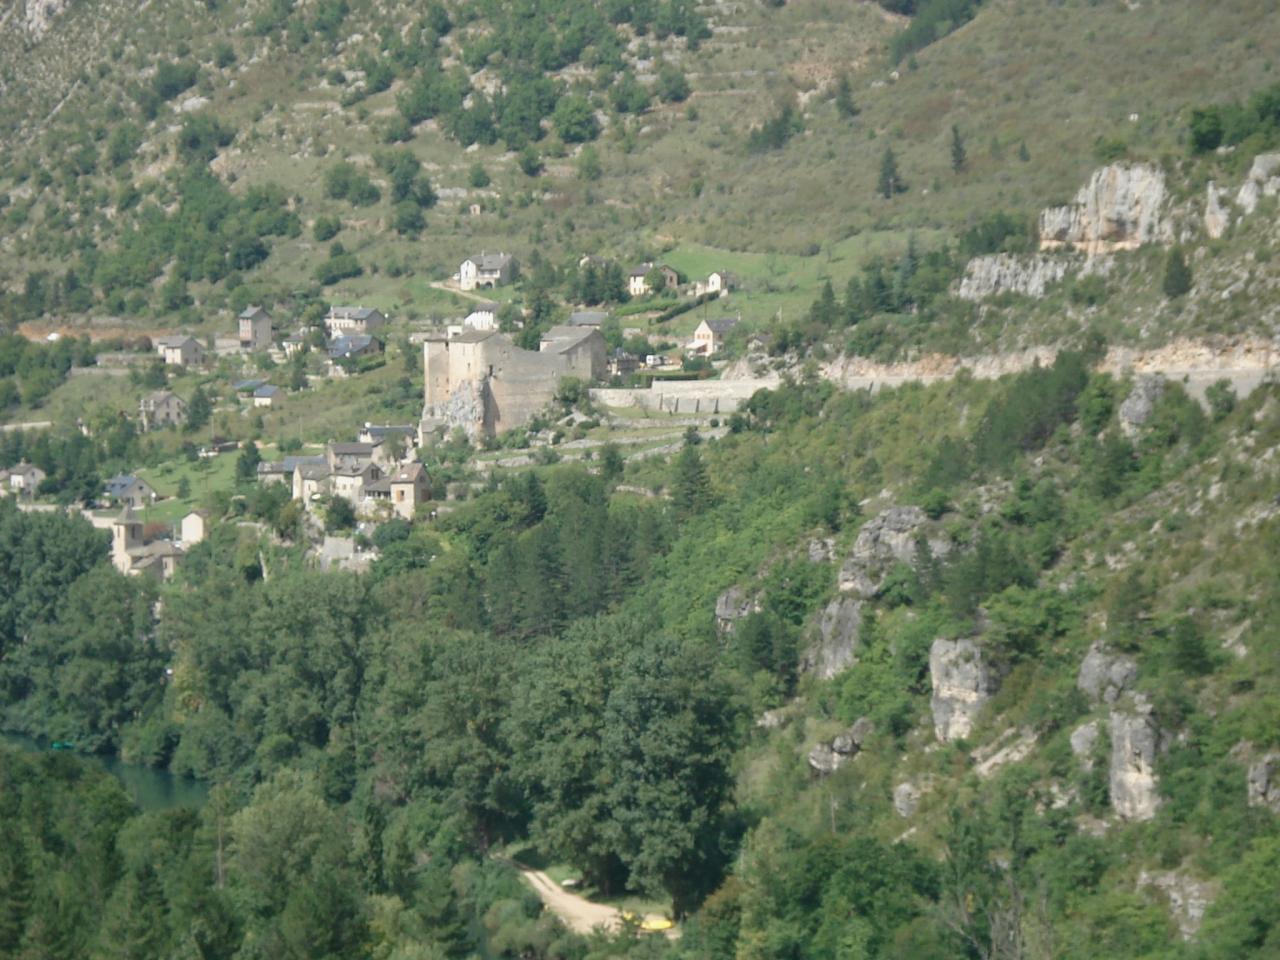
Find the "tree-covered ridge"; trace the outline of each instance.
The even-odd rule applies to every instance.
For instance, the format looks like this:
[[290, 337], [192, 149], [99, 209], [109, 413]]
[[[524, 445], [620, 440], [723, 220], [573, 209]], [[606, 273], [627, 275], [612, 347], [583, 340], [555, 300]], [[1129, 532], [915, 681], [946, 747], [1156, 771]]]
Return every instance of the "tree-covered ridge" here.
[[[597, 473], [569, 464], [507, 474], [431, 526], [389, 526], [369, 575], [323, 573], [225, 523], [195, 550], [157, 609], [149, 588], [96, 562], [23, 569], [22, 543], [101, 542], [78, 520], [3, 511], [5, 563], [20, 584], [0, 662], [7, 724], [226, 784], [192, 830], [190, 853], [160, 852], [151, 868], [189, 871], [229, 892], [221, 957], [273, 948], [353, 957], [388, 931], [457, 956], [473, 948], [476, 916], [512, 956], [739, 956], [986, 956], [1016, 930], [1024, 952], [1051, 935], [1059, 956], [1189, 957], [1263, 948], [1274, 887], [1250, 870], [1274, 856], [1275, 816], [1246, 802], [1241, 742], [1259, 754], [1275, 748], [1272, 644], [1280, 612], [1267, 558], [1277, 547], [1265, 455], [1280, 439], [1273, 387], [1236, 402], [1221, 389], [1209, 414], [1170, 384], [1136, 432], [1119, 419], [1127, 384], [1089, 370], [1090, 354], [1063, 353], [1055, 364], [995, 383], [964, 380], [867, 396], [806, 379], [755, 396], [714, 443], [692, 435], [673, 460], [627, 466], [623, 491], [614, 457]], [[1140, 688], [1170, 745], [1156, 760], [1162, 804], [1149, 825], [1112, 820], [1105, 840], [1079, 826], [1110, 817], [1104, 744], [1085, 770], [1070, 750], [1071, 732], [1098, 712], [1075, 686], [1081, 659], [1095, 641], [1136, 658]], [[557, 934], [477, 857], [525, 840], [599, 890], [664, 895], [687, 920], [683, 940], [584, 944]], [[864, 608], [856, 663], [824, 682], [802, 669], [818, 613], [837, 593], [835, 569], [887, 492], [932, 516], [956, 549], [891, 568]], [[975, 640], [1000, 685], [969, 740], [931, 746], [929, 646], [938, 638]], [[1222, 884], [1199, 939], [1183, 945], [1162, 902], [1138, 886], [1137, 871], [1175, 871]], [[803, 773], [810, 744], [864, 716], [875, 728], [852, 765], [816, 782]], [[1035, 735], [1033, 752], [984, 779], [969, 754], [1011, 728]], [[104, 925], [151, 881], [124, 871], [85, 912]], [[753, 602], [727, 634], [715, 624], [716, 597], [736, 583]], [[932, 785], [906, 829], [891, 800], [903, 778]], [[18, 939], [36, 937], [26, 900], [8, 900]], [[782, 728], [757, 728], [762, 712], [782, 710]], [[1241, 656], [1218, 648], [1224, 634], [1239, 636]]]

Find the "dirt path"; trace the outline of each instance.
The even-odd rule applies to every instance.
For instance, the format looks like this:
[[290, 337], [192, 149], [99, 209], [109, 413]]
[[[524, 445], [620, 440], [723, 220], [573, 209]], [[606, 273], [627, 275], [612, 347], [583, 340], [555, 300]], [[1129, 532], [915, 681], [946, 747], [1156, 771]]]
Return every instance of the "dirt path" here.
[[448, 281], [433, 281], [428, 285], [433, 288], [447, 292], [482, 303], [486, 303], [493, 302], [491, 298], [486, 296], [468, 291], [462, 291], [455, 285]]
[[[548, 909], [555, 913], [573, 932], [586, 935], [599, 928], [612, 933], [622, 927], [622, 911], [617, 908], [592, 902], [563, 888], [542, 871], [517, 866], [522, 876], [533, 888]], [[642, 920], [659, 922], [666, 919], [656, 914], [648, 914]], [[678, 930], [673, 928], [666, 933], [671, 938], [679, 936]]]

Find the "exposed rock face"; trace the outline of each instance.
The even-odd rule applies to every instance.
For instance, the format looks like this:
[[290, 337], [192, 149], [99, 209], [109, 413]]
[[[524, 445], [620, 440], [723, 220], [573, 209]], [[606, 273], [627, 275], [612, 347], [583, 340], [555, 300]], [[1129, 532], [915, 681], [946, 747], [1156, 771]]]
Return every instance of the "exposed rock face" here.
[[1275, 813], [1280, 813], [1280, 753], [1270, 753], [1257, 760], [1249, 766], [1247, 776], [1247, 792], [1249, 805], [1266, 807]]
[[741, 586], [734, 586], [721, 593], [716, 601], [715, 612], [718, 628], [723, 632], [730, 632], [736, 622], [761, 609], [757, 598], [751, 595]]
[[1090, 180], [1078, 193], [1070, 205], [1043, 210], [1039, 222], [1040, 248], [1046, 250], [1067, 247], [1077, 249], [1090, 257], [1122, 250], [1131, 250], [1147, 243], [1168, 241], [1172, 235], [1171, 226], [1161, 217], [1167, 196], [1163, 170], [1151, 164], [1112, 164], [1095, 171]]
[[827, 563], [833, 560], [834, 538], [816, 538], [810, 540], [807, 547], [809, 563]]
[[918, 556], [917, 541], [922, 537], [935, 558], [941, 558], [951, 551], [950, 539], [930, 521], [922, 509], [914, 506], [895, 506], [884, 511], [864, 524], [839, 574], [838, 585], [841, 592], [851, 592], [862, 598], [872, 597], [881, 588], [890, 569], [898, 562], [913, 564]]
[[919, 786], [908, 781], [897, 785], [894, 790], [893, 797], [894, 808], [898, 815], [904, 818], [912, 816], [918, 807], [922, 792]]
[[1190, 940], [1199, 930], [1206, 910], [1213, 900], [1213, 888], [1208, 884], [1194, 879], [1176, 871], [1152, 872], [1143, 870], [1138, 877], [1139, 888], [1155, 888], [1167, 899], [1170, 912], [1184, 940]]
[[845, 731], [837, 735], [828, 743], [820, 743], [814, 746], [808, 754], [807, 759], [810, 768], [820, 776], [830, 775], [857, 755], [866, 739], [874, 730], [874, 726], [868, 718], [862, 717]]
[[856, 654], [862, 615], [863, 602], [850, 597], [838, 597], [830, 602], [822, 612], [818, 624], [818, 638], [802, 657], [801, 666], [802, 671], [815, 673], [824, 680], [834, 677], [856, 661]]
[[1247, 177], [1237, 196], [1236, 202], [1246, 214], [1252, 214], [1256, 209], [1261, 198], [1275, 196], [1280, 193], [1280, 153], [1256, 155]]
[[1099, 722], [1095, 720], [1084, 724], [1074, 730], [1070, 737], [1070, 744], [1073, 754], [1079, 759], [1082, 769], [1088, 771], [1093, 768], [1093, 754], [1100, 732]]
[[971, 639], [950, 640], [939, 639], [934, 641], [930, 651], [930, 669], [932, 690], [931, 705], [936, 735], [939, 741], [948, 742], [968, 736], [976, 717], [993, 692], [992, 678], [975, 641]]
[[1033, 730], [1009, 730], [995, 741], [972, 752], [971, 757], [975, 762], [974, 771], [980, 779], [988, 779], [1008, 764], [1022, 761], [1034, 750], [1038, 737]]
[[1112, 748], [1110, 768], [1110, 798], [1113, 811], [1124, 820], [1143, 821], [1153, 819], [1160, 804], [1157, 778], [1154, 770], [1159, 740], [1158, 730], [1146, 704], [1138, 703], [1133, 712], [1111, 711], [1109, 724]]
[[1099, 643], [1095, 642], [1090, 648], [1080, 667], [1077, 685], [1094, 703], [1113, 704], [1127, 690], [1131, 688], [1137, 677], [1137, 664], [1131, 657], [1109, 652]]
[[39, 41], [46, 34], [55, 18], [71, 5], [71, 0], [26, 0], [24, 24], [29, 35], [33, 41]]
[[422, 424], [424, 434], [443, 426], [447, 432], [459, 428], [464, 431], [469, 440], [473, 441], [483, 433], [485, 422], [485, 408], [484, 387], [478, 381], [464, 381], [457, 386], [443, 403], [424, 405]]
[[1230, 215], [1222, 205], [1223, 192], [1219, 189], [1214, 181], [1210, 181], [1207, 186], [1204, 222], [1206, 233], [1212, 239], [1218, 239], [1223, 236], [1230, 224]]
[[975, 301], [1003, 293], [1014, 293], [1035, 298], [1043, 297], [1048, 286], [1062, 279], [1068, 270], [1069, 262], [1060, 258], [1043, 256], [1021, 257], [1011, 254], [997, 254], [973, 258], [969, 261], [957, 292], [961, 299]]
[[1129, 394], [1119, 408], [1118, 416], [1122, 432], [1127, 436], [1133, 436], [1150, 420], [1156, 405], [1163, 393], [1165, 382], [1163, 377], [1158, 374], [1138, 378]]

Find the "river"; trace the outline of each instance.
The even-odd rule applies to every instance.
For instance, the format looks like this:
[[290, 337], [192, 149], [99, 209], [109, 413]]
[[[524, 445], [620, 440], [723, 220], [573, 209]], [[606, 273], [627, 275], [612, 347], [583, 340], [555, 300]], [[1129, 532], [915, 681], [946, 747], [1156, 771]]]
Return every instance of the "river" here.
[[[117, 778], [139, 809], [146, 813], [181, 808], [200, 809], [208, 799], [208, 786], [203, 782], [188, 778], [176, 776], [166, 771], [150, 767], [126, 763], [114, 756], [99, 756], [75, 753], [77, 757], [100, 766]], [[0, 732], [0, 744], [15, 747], [29, 753], [50, 752], [47, 743], [19, 734]]]

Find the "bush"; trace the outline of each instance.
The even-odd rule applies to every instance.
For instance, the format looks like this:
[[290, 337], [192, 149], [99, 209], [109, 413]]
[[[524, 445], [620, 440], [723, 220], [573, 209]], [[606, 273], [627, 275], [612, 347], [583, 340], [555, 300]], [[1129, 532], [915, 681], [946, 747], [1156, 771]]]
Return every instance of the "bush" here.
[[335, 216], [326, 217], [322, 216], [316, 219], [313, 230], [314, 239], [318, 242], [327, 242], [339, 233], [342, 227], [341, 220]]

